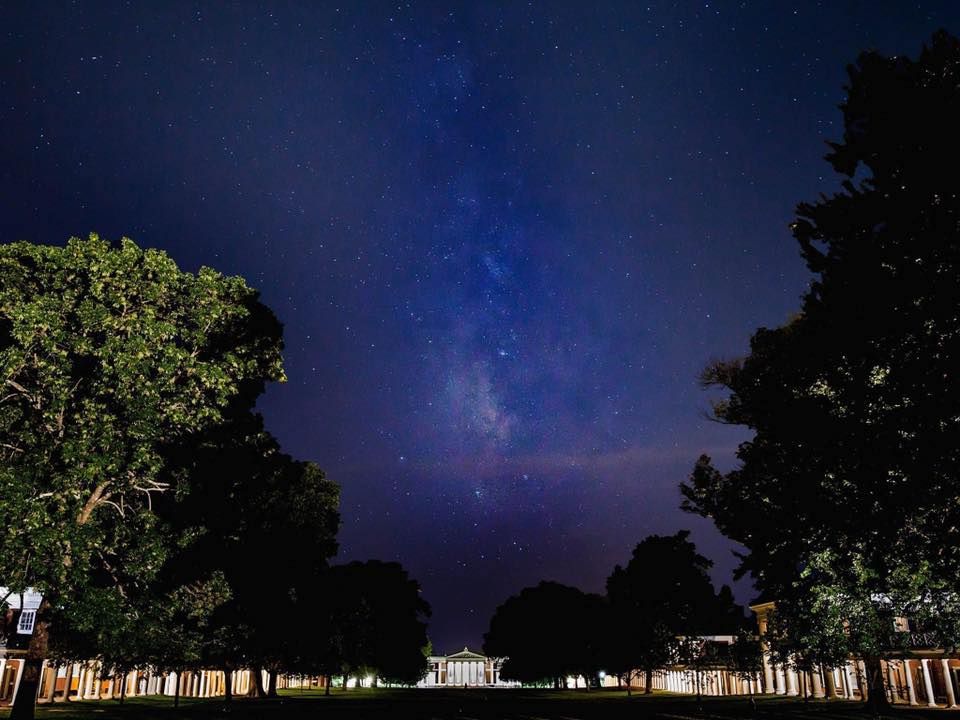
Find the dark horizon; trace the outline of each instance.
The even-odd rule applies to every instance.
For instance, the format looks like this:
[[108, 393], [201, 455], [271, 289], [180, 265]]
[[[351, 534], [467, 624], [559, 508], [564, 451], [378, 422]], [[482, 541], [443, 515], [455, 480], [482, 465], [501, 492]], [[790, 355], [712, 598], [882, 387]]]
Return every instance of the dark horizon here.
[[[809, 277], [788, 229], [796, 204], [838, 187], [823, 143], [840, 138], [845, 67], [864, 49], [914, 56], [937, 28], [958, 32], [960, 8], [950, 2], [826, 4], [807, 7], [727, 5], [474, 6], [206, 6], [181, 2], [158, 7], [13, 5], [3, 9], [7, 40], [2, 47], [2, 238], [57, 244], [90, 231], [164, 249], [186, 270], [205, 265], [247, 278], [285, 325], [287, 384], [269, 388], [259, 404], [270, 430], [295, 457], [317, 461], [342, 487], [340, 560], [399, 560], [421, 584], [434, 612], [429, 631], [436, 654], [479, 648], [495, 605], [544, 578], [602, 593], [604, 580], [644, 536], [690, 528], [700, 551], [714, 561], [715, 583], [732, 583], [732, 546], [709, 523], [680, 511], [678, 487], [702, 452], [728, 468], [744, 432], [705, 419], [709, 398], [696, 379], [711, 358], [742, 356], [756, 327], [779, 325], [797, 310]], [[741, 603], [753, 597], [749, 581], [734, 584]]]

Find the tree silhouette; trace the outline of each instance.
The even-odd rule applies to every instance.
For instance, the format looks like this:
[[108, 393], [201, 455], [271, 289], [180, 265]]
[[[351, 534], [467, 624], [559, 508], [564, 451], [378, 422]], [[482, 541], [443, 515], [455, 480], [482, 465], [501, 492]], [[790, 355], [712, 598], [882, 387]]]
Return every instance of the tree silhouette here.
[[907, 616], [936, 632], [947, 648], [960, 641], [960, 604], [956, 597], [956, 569], [960, 554], [960, 480], [956, 470], [960, 440], [960, 387], [952, 381], [960, 361], [960, 234], [960, 206], [955, 167], [960, 147], [960, 42], [940, 31], [916, 60], [864, 52], [850, 69], [842, 142], [833, 144], [827, 159], [843, 179], [838, 193], [798, 207], [793, 233], [814, 279], [797, 317], [783, 327], [756, 331], [747, 358], [714, 364], [704, 372], [704, 384], [724, 388], [729, 394], [713, 408], [719, 421], [746, 426], [756, 434], [738, 449], [739, 466], [729, 473], [718, 473], [703, 456], [683, 489], [686, 509], [714, 518], [721, 531], [750, 550], [739, 571], [751, 573], [764, 593], [776, 599], [786, 634], [823, 658], [853, 654], [866, 660], [871, 701], [878, 706], [886, 703], [878, 657], [890, 646], [894, 616]]
[[679, 648], [678, 637], [732, 632], [738, 614], [741, 625], [743, 620], [742, 610], [735, 605], [729, 589], [724, 586], [718, 595], [707, 572], [713, 563], [697, 553], [687, 530], [671, 536], [650, 536], [637, 545], [626, 567], [616, 566], [607, 581], [607, 591], [612, 617], [611, 655], [612, 669], [626, 678], [629, 693], [631, 676], [639, 670], [646, 673], [646, 693], [652, 692], [652, 675], [654, 670], [675, 659]]
[[558, 689], [569, 675], [583, 675], [589, 684], [602, 667], [605, 634], [602, 630], [606, 618], [603, 598], [558, 583], [544, 581], [509, 598], [496, 610], [484, 639], [484, 652], [489, 655], [506, 658], [501, 671], [501, 677], [529, 683], [551, 683]]

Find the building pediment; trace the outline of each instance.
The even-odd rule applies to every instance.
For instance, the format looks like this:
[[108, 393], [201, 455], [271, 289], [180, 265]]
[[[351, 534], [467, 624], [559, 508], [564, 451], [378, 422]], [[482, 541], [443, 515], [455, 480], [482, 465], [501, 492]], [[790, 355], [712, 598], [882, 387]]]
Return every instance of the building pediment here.
[[472, 651], [465, 647], [462, 651], [446, 656], [446, 660], [486, 660], [486, 656]]

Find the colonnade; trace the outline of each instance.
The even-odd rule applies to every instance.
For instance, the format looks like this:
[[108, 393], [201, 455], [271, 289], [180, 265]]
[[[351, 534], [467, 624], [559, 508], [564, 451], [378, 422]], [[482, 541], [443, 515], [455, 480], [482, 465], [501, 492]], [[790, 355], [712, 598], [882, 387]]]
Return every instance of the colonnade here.
[[[709, 696], [768, 694], [834, 699], [863, 700], [867, 694], [864, 689], [866, 669], [863, 663], [851, 661], [838, 668], [818, 668], [808, 672], [799, 671], [792, 667], [772, 663], [765, 654], [762, 672], [747, 676], [725, 669], [710, 669], [698, 670], [681, 667], [656, 670], [651, 679], [653, 689], [679, 693]], [[940, 657], [922, 658], [888, 658], [881, 661], [887, 699], [894, 704], [960, 709], [960, 703], [956, 686], [960, 680], [960, 659]], [[631, 688], [646, 690], [646, 673], [639, 673], [631, 677]], [[615, 684], [615, 678], [607, 677], [604, 684], [611, 687]]]
[[448, 660], [446, 663], [445, 685], [460, 686], [466, 685], [470, 686], [485, 685], [492, 681], [487, 679], [486, 664], [484, 661], [472, 661]]
[[[88, 662], [57, 665], [45, 662], [42, 669], [38, 698], [40, 703], [52, 703], [73, 700], [92, 700], [155, 695], [174, 696], [178, 694], [185, 698], [203, 698], [223, 696], [229, 683], [232, 694], [240, 696], [248, 693], [254, 680], [251, 669], [226, 672], [219, 670], [192, 670], [179, 673], [138, 670], [123, 674], [106, 675], [100, 662]], [[0, 706], [12, 704], [18, 690], [23, 669], [22, 659], [0, 657]], [[324, 686], [324, 680], [281, 675], [277, 679], [277, 688], [296, 688], [309, 685]], [[267, 686], [269, 679], [267, 671], [262, 671], [263, 687]]]

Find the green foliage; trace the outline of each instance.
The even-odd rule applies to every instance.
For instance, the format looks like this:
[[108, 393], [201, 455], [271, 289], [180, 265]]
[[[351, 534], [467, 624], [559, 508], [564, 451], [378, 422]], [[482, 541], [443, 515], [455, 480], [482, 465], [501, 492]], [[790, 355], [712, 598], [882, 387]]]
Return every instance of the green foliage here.
[[284, 379], [281, 363], [281, 326], [242, 279], [225, 277], [206, 267], [195, 274], [183, 272], [162, 252], [141, 249], [125, 238], [116, 248], [94, 235], [87, 240], [71, 239], [64, 248], [18, 243], [0, 246], [0, 498], [0, 578], [14, 590], [32, 586], [43, 594], [13, 715], [31, 717], [41, 661], [51, 652], [60, 657], [98, 657], [111, 667], [126, 668], [149, 662], [163, 667], [190, 664], [200, 656], [202, 628], [212, 610], [230, 595], [222, 574], [214, 568], [178, 586], [163, 575], [169, 559], [195, 541], [196, 533], [177, 533], [156, 509], [161, 504], [183, 502], [188, 486], [175, 482], [169, 471], [174, 449], [249, 407], [268, 381]]
[[0, 495], [5, 499], [0, 508], [0, 574], [10, 586], [34, 585], [49, 598], [76, 597], [96, 574], [105, 574], [118, 586], [150, 578], [161, 566], [165, 552], [151, 504], [169, 486], [162, 480], [165, 446], [219, 421], [225, 408], [246, 388], [282, 379], [280, 326], [240, 278], [227, 278], [206, 267], [195, 274], [182, 272], [165, 253], [141, 249], [125, 238], [117, 248], [93, 235], [88, 240], [72, 239], [62, 248], [19, 243], [0, 246]]
[[[957, 193], [954, 162], [960, 150], [960, 42], [940, 32], [915, 60], [864, 53], [852, 68], [844, 109], [845, 133], [826, 158], [843, 178], [841, 192], [800, 207], [792, 230], [814, 279], [798, 317], [782, 328], [757, 330], [746, 359], [718, 363], [704, 371], [704, 382], [729, 392], [713, 409], [719, 421], [750, 427], [756, 435], [738, 449], [739, 467], [722, 474], [703, 456], [683, 489], [686, 509], [713, 518], [722, 532], [749, 549], [740, 570], [751, 573], [765, 594], [776, 599], [784, 636], [817, 658], [829, 659], [853, 653], [870, 659], [893, 643], [893, 617], [904, 616], [937, 633], [944, 647], [955, 647], [960, 639], [956, 584], [960, 547], [960, 480], [956, 471], [960, 450], [959, 388], [952, 380], [960, 361], [960, 197]], [[870, 694], [883, 697], [878, 686]]]

